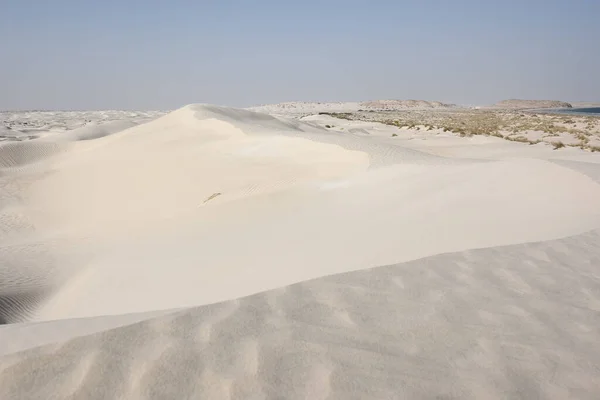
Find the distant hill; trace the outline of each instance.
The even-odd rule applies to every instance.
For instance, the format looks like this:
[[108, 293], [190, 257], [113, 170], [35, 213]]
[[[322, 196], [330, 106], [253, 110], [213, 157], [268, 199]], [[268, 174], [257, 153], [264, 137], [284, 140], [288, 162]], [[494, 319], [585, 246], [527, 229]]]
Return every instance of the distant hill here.
[[573, 102], [571, 103], [574, 108], [579, 108], [596, 107], [600, 107], [600, 102], [580, 101], [578, 102]]
[[493, 106], [494, 108], [515, 109], [531, 109], [554, 108], [572, 108], [571, 104], [566, 102], [554, 100], [532, 100], [512, 99], [504, 100], [497, 103]]
[[448, 104], [436, 101], [414, 100], [373, 100], [375, 101], [353, 102], [290, 102], [253, 107], [249, 108], [254, 111], [271, 113], [292, 114], [306, 114], [322, 112], [355, 112], [360, 110], [369, 111], [389, 111], [411, 109], [429, 109], [450, 108], [459, 107], [453, 104]]
[[360, 107], [367, 110], [393, 110], [419, 108], [446, 108], [457, 107], [453, 104], [448, 104], [437, 101], [413, 100], [378, 100], [359, 103]]

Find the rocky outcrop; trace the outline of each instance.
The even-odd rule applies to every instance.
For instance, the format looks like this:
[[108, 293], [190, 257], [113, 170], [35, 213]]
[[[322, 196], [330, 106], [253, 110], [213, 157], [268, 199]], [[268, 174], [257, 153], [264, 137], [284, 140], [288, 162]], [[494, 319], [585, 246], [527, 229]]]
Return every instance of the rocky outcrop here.
[[515, 109], [532, 109], [555, 108], [572, 108], [571, 104], [566, 102], [554, 100], [532, 100], [512, 99], [504, 100], [497, 103], [493, 106], [494, 108]]
[[359, 106], [364, 109], [369, 110], [399, 110], [404, 109], [427, 108], [446, 108], [455, 107], [455, 105], [442, 103], [437, 101], [411, 100], [377, 100], [375, 101], [369, 101], [360, 103]]
[[289, 102], [248, 108], [253, 111], [286, 115], [291, 114], [302, 114], [306, 115], [315, 114], [321, 112], [339, 112], [374, 111], [389, 111], [413, 109], [436, 109], [457, 107], [456, 105], [443, 103], [436, 101], [412, 100], [373, 100], [375, 101], [355, 102]]

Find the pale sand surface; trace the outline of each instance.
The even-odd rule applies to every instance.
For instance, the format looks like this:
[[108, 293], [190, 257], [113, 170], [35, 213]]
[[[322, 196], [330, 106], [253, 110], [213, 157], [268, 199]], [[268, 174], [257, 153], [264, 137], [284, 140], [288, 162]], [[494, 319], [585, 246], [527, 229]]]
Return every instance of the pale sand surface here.
[[147, 123], [120, 121], [80, 128], [30, 141], [6, 143], [0, 146], [0, 312], [3, 322], [20, 322], [0, 329], [0, 398], [436, 398], [597, 398], [600, 394], [599, 316], [600, 312], [600, 155], [572, 148], [555, 151], [543, 144], [530, 146], [493, 137], [462, 138], [437, 132], [426, 136], [377, 123], [334, 119], [323, 115], [297, 120], [220, 107], [198, 105], [186, 107]]
[[[181, 311], [111, 330], [21, 352], [0, 358], [0, 396], [4, 399], [147, 399], [229, 398], [234, 399], [372, 399], [412, 398], [501, 399], [597, 399], [600, 392], [600, 288], [598, 275], [600, 232], [595, 231], [567, 239], [439, 255], [411, 262], [321, 278], [227, 302]], [[55, 322], [55, 329], [69, 329], [69, 320]]]
[[[344, 130], [345, 121], [368, 123], [378, 122], [391, 128], [378, 130], [378, 133], [386, 133], [392, 137], [419, 139], [459, 136], [471, 138], [477, 136], [488, 138], [500, 138], [507, 141], [534, 145], [541, 144], [555, 150], [576, 148], [594, 152], [600, 152], [600, 116], [591, 114], [568, 114], [550, 110], [537, 111], [533, 110], [506, 109], [448, 108], [439, 108], [427, 109], [412, 108], [393, 110], [369, 110], [337, 112], [330, 111], [317, 115], [299, 116], [302, 120], [328, 122], [325, 126], [331, 130], [340, 131]], [[290, 112], [290, 117], [299, 115]], [[354, 131], [357, 129], [348, 127]]]

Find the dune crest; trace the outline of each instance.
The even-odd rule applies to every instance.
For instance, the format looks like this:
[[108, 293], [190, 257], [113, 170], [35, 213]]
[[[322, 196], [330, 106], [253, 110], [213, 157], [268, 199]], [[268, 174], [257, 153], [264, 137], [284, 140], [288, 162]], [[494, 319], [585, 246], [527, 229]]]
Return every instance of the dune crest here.
[[[190, 105], [147, 123], [79, 141], [75, 133], [65, 150], [49, 156], [5, 179], [28, 182], [19, 186], [5, 219], [17, 216], [31, 229], [19, 233], [7, 231], [0, 255], [4, 261], [3, 276], [12, 283], [3, 288], [5, 318], [12, 320], [40, 320], [142, 312], [193, 306], [222, 301], [326, 275], [415, 259], [445, 252], [564, 237], [597, 227], [599, 219], [600, 186], [583, 174], [543, 160], [508, 160], [492, 162], [442, 157], [352, 133], [332, 132], [316, 123], [276, 117], [256, 112], [209, 105]], [[28, 147], [53, 144], [51, 137], [19, 144]], [[3, 159], [4, 164], [15, 162], [13, 156]], [[569, 191], [556, 191], [562, 185], [568, 185]]]
[[394, 126], [318, 115], [297, 119], [198, 103], [149, 121], [112, 121], [0, 146], [0, 398], [117, 398], [394, 398], [434, 398], [438, 396], [461, 398], [570, 398], [575, 393], [591, 399], [600, 389], [595, 373], [600, 367], [600, 354], [593, 348], [598, 336], [599, 284], [594, 268], [600, 252], [600, 159], [596, 153], [519, 144], [492, 137], [462, 138], [441, 133], [417, 135]]

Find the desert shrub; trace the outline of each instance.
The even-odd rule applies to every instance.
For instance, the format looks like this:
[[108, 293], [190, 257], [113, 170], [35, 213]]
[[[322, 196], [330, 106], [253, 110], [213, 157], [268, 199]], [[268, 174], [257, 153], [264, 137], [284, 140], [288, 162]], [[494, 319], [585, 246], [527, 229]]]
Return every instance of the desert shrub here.
[[344, 113], [324, 112], [320, 112], [317, 114], [322, 115], [326, 115], [334, 117], [341, 119], [351, 120], [352, 113]]
[[512, 137], [507, 139], [512, 141], [524, 143], [529, 143], [529, 141], [526, 137], [522, 136], [515, 136], [517, 137]]

